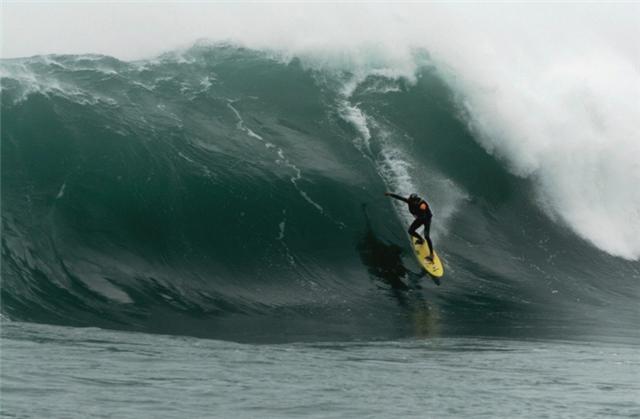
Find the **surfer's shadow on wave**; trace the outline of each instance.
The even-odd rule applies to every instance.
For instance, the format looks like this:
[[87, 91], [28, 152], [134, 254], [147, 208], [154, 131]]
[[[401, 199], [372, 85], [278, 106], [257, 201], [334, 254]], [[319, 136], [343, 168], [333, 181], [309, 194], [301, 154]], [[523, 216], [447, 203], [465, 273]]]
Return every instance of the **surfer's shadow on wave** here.
[[[364, 235], [362, 235], [357, 246], [361, 260], [368, 270], [371, 277], [376, 280], [388, 285], [394, 290], [407, 291], [418, 290], [422, 290], [424, 286], [424, 279], [428, 276], [426, 272], [422, 270], [415, 272], [406, 268], [406, 262], [407, 252], [405, 248], [382, 240], [378, 238], [372, 228], [370, 220], [366, 211], [366, 205], [362, 206], [366, 224], [366, 229]], [[439, 280], [429, 277], [438, 285], [440, 285]]]

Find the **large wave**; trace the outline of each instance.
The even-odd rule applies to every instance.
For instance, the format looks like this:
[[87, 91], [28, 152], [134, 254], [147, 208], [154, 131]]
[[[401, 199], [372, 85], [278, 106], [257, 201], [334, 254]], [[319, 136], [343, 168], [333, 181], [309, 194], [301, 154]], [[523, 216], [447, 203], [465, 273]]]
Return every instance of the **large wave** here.
[[[496, 109], [507, 116], [486, 116], [486, 94], [469, 94], [465, 84], [451, 79], [452, 70], [420, 49], [411, 53], [416, 66], [408, 76], [384, 70], [386, 65], [327, 66], [303, 54], [294, 57], [226, 44], [202, 43], [149, 60], [126, 62], [102, 55], [40, 56], [2, 61], [2, 313], [11, 319], [250, 340], [271, 339], [316, 339], [468, 333], [566, 333], [566, 329], [600, 331], [603, 325], [624, 335], [635, 329], [638, 264], [606, 253], [634, 258], [637, 236], [611, 233], [611, 229], [637, 229], [637, 219], [627, 218], [638, 195], [625, 179], [615, 186], [627, 194], [613, 200], [594, 202], [574, 214], [574, 195], [561, 193], [571, 186], [581, 188], [586, 167], [579, 158], [563, 162], [562, 157], [576, 154], [573, 140], [554, 150], [556, 158], [547, 163], [551, 147], [542, 149], [522, 163], [511, 135], [527, 123], [507, 132], [509, 109]], [[408, 248], [406, 211], [382, 197], [388, 189], [405, 194], [415, 191], [426, 196], [435, 210], [434, 241], [446, 263], [445, 285], [439, 288], [417, 275], [418, 268]], [[608, 170], [636, 170], [625, 153], [619, 153], [616, 166], [595, 158], [590, 145], [581, 157], [599, 167], [604, 178], [585, 193], [603, 193], [616, 177]], [[522, 149], [544, 137], [536, 132], [523, 140]], [[607, 210], [608, 222], [589, 216]]]

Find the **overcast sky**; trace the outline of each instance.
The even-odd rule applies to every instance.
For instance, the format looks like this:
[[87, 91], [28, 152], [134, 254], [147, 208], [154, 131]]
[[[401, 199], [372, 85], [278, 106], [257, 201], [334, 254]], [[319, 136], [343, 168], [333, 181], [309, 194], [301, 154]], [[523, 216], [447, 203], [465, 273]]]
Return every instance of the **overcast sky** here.
[[[440, 4], [420, 4], [244, 3], [228, 3], [194, 2], [189, 3], [147, 2], [126, 3], [47, 2], [43, 3], [2, 1], [2, 57], [13, 57], [52, 53], [99, 53], [129, 59], [149, 57], [173, 48], [187, 45], [200, 38], [237, 40], [256, 47], [267, 46], [290, 48], [348, 46], [364, 42], [381, 42], [391, 45], [410, 42], [421, 46], [425, 38], [460, 37], [459, 33], [488, 32], [501, 28], [502, 35], [517, 32], [531, 32], [538, 36], [550, 32], [554, 37], [566, 29], [560, 37], [584, 37], [591, 29], [606, 28], [611, 32], [618, 31], [623, 35], [617, 43], [623, 42], [640, 20], [640, 6], [632, 4], [608, 5], [587, 4], [559, 5], [550, 4], [516, 5]], [[629, 48], [637, 48], [638, 40], [628, 39]]]

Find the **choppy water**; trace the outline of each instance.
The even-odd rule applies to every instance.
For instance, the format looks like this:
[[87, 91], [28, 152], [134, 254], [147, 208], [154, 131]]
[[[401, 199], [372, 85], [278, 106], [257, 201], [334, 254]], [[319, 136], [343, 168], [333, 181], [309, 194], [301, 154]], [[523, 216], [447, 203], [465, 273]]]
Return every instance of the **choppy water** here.
[[638, 347], [628, 343], [470, 338], [411, 339], [394, 341], [302, 343], [255, 345], [194, 338], [4, 322], [2, 330], [2, 416], [7, 417], [49, 417], [53, 418], [128, 417], [146, 418], [201, 417], [421, 417], [438, 418], [461, 417], [512, 418], [516, 417], [591, 418], [640, 416], [640, 360]]

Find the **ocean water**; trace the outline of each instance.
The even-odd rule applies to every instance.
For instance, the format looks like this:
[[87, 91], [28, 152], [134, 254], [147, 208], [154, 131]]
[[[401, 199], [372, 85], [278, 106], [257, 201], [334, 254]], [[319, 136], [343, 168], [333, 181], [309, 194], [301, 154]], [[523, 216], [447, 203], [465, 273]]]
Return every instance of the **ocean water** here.
[[480, 337], [412, 339], [390, 341], [265, 344], [244, 344], [206, 339], [20, 323], [4, 323], [2, 330], [2, 370], [1, 397], [3, 417], [50, 417], [55, 418], [116, 417], [162, 418], [181, 417], [414, 417], [442, 418], [455, 417], [482, 417], [493, 418], [538, 417], [594, 418], [640, 416], [640, 359], [636, 345], [625, 343], [557, 340], [493, 339]]
[[[373, 74], [353, 85], [353, 75], [340, 71], [310, 68], [303, 62], [228, 44], [199, 44], [149, 60], [126, 62], [103, 56], [43, 56], [2, 60], [2, 314], [13, 320], [84, 327], [96, 327], [254, 342], [265, 341], [408, 338], [413, 336], [468, 335], [504, 336], [590, 335], [637, 336], [640, 261], [619, 256], [603, 242], [591, 243], [541, 204], [537, 178], [521, 178], [507, 162], [484, 149], [456, 99], [456, 92], [424, 51], [414, 80]], [[440, 287], [422, 276], [408, 245], [406, 229], [411, 219], [405, 208], [382, 195], [386, 191], [423, 194], [433, 207], [432, 236], [447, 275]], [[628, 217], [630, 230], [638, 220]]]
[[[637, 119], [626, 95], [609, 95], [602, 82], [617, 92], [628, 67], [613, 59], [602, 73], [560, 54], [544, 56], [529, 75], [525, 62], [515, 77], [495, 60], [470, 70], [437, 49], [413, 48], [401, 64], [375, 48], [356, 51], [355, 58], [204, 41], [151, 58], [126, 61], [101, 54], [42, 55], [1, 59], [2, 341], [1, 414], [6, 417], [446, 417], [638, 417], [640, 327], [640, 212]], [[405, 232], [411, 219], [405, 208], [383, 196], [385, 191], [422, 194], [433, 208], [432, 238], [446, 269], [440, 286], [420, 272]]]

